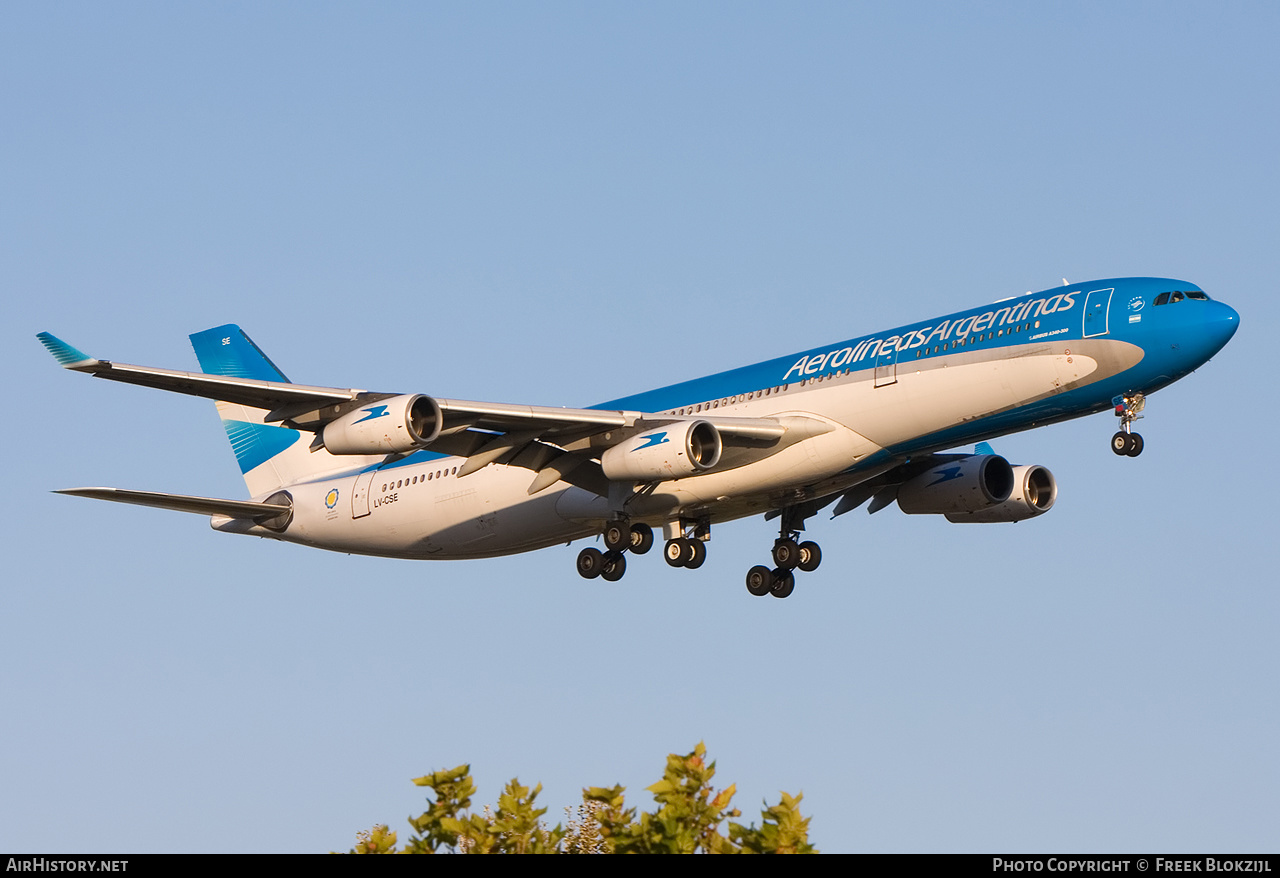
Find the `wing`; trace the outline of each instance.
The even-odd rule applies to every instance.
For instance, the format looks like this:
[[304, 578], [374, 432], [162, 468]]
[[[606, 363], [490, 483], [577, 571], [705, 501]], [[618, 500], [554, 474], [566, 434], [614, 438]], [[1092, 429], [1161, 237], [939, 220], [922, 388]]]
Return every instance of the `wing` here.
[[[696, 419], [633, 411], [562, 408], [472, 401], [431, 397], [439, 413], [438, 429], [427, 446], [433, 451], [468, 457], [458, 476], [468, 475], [494, 462], [524, 467], [537, 473], [528, 491], [534, 494], [562, 479], [602, 495], [607, 494], [609, 481], [600, 466], [599, 457], [611, 447], [630, 440], [645, 431], [692, 420], [709, 422], [726, 444], [760, 448], [778, 444], [791, 429], [798, 439], [824, 430], [816, 423], [796, 432], [794, 426], [772, 419], [700, 416]], [[160, 369], [92, 358], [45, 331], [36, 336], [64, 368], [111, 380], [242, 405], [264, 411], [263, 421], [317, 434], [313, 447], [324, 447], [324, 429], [336, 421], [358, 415], [379, 401], [410, 399], [408, 394], [301, 385], [287, 381]], [[218, 328], [240, 333], [235, 326]], [[361, 453], [379, 452], [376, 447]]]
[[366, 393], [360, 390], [317, 387], [228, 376], [168, 370], [114, 362], [92, 358], [47, 332], [42, 332], [36, 336], [65, 369], [91, 374], [95, 377], [248, 406], [271, 411], [304, 405], [314, 407], [339, 404], [361, 399]]

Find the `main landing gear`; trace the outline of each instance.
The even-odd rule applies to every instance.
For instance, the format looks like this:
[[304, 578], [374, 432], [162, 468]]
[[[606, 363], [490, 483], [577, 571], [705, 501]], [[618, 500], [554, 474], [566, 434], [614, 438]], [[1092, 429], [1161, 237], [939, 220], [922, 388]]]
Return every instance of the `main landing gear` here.
[[1125, 397], [1115, 406], [1115, 413], [1121, 420], [1121, 430], [1114, 434], [1111, 441], [1111, 448], [1116, 455], [1135, 457], [1142, 453], [1144, 445], [1142, 435], [1132, 432], [1132, 422], [1142, 417], [1141, 413], [1145, 406], [1145, 397], [1141, 392]]
[[[821, 565], [822, 553], [817, 543], [810, 541], [798, 542], [806, 515], [804, 510], [795, 506], [782, 508], [780, 532], [772, 550], [773, 568], [761, 565], [751, 568], [746, 577], [747, 591], [756, 596], [770, 594], [779, 598], [788, 597], [795, 589], [795, 571], [812, 572]], [[627, 564], [626, 553], [645, 554], [652, 548], [655, 540], [653, 529], [644, 523], [632, 524], [621, 518], [607, 522], [602, 533], [606, 551], [593, 547], [583, 549], [577, 557], [577, 572], [586, 579], [600, 578], [615, 583], [625, 575]], [[666, 534], [674, 537], [665, 542], [663, 554], [668, 566], [696, 569], [702, 566], [707, 556], [706, 542], [710, 531], [710, 519], [682, 520], [667, 525]]]
[[795, 570], [811, 572], [817, 569], [821, 562], [822, 556], [820, 547], [813, 541], [797, 542], [800, 532], [794, 515], [789, 509], [783, 511], [780, 535], [773, 545], [772, 558], [775, 565], [774, 569], [761, 565], [754, 566], [747, 574], [746, 581], [747, 590], [754, 596], [769, 594], [779, 598], [789, 597], [795, 586]]
[[664, 556], [668, 565], [672, 567], [691, 569], [700, 568], [705, 562], [707, 555], [706, 541], [710, 539], [710, 522], [709, 517], [689, 520], [681, 519], [677, 527], [673, 525], [668, 527], [667, 534], [675, 533], [680, 535], [667, 540], [664, 549]]
[[607, 552], [603, 552], [593, 547], [582, 549], [577, 558], [577, 570], [580, 575], [588, 579], [599, 577], [611, 583], [621, 579], [626, 570], [625, 552], [629, 551], [635, 554], [645, 554], [652, 548], [654, 541], [653, 531], [648, 525], [641, 523], [631, 525], [624, 521], [610, 521], [604, 529], [603, 536]]

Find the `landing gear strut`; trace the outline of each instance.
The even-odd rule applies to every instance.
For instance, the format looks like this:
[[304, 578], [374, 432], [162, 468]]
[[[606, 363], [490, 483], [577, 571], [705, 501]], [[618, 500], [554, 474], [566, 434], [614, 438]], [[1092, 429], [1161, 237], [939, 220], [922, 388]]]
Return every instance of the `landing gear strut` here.
[[1112, 436], [1111, 447], [1116, 455], [1135, 457], [1142, 453], [1144, 445], [1142, 435], [1132, 432], [1132, 422], [1142, 417], [1141, 413], [1145, 406], [1145, 396], [1140, 392], [1123, 398], [1115, 407], [1115, 415], [1121, 419], [1121, 429]]
[[793, 592], [795, 585], [795, 569], [810, 573], [820, 565], [822, 556], [820, 547], [813, 541], [797, 542], [803, 526], [804, 515], [794, 507], [786, 507], [781, 512], [780, 534], [773, 547], [772, 556], [775, 566], [774, 570], [764, 566], [753, 567], [747, 574], [746, 583], [749, 593], [756, 596], [770, 594], [779, 598], [785, 598]]

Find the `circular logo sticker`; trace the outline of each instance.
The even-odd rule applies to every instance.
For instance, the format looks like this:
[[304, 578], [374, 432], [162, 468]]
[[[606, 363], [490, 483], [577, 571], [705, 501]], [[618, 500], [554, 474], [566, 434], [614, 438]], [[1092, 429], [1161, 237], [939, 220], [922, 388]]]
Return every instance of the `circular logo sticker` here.
[[338, 501], [339, 493], [337, 489], [330, 489], [330, 491], [326, 494], [324, 502], [328, 509], [333, 509], [336, 505]]
[[1128, 306], [1129, 310], [1135, 312], [1141, 311], [1145, 304], [1145, 299], [1141, 296], [1136, 296], [1129, 301]]

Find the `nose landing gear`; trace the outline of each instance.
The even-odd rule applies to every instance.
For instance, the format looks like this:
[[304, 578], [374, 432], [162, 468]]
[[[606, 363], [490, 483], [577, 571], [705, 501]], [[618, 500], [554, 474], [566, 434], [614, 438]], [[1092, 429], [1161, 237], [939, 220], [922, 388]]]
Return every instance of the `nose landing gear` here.
[[1132, 432], [1132, 422], [1142, 417], [1141, 413], [1145, 407], [1145, 396], [1140, 392], [1130, 396], [1123, 397], [1116, 405], [1114, 414], [1121, 419], [1121, 429], [1112, 436], [1111, 447], [1116, 455], [1135, 457], [1142, 453], [1144, 445], [1142, 435]]

